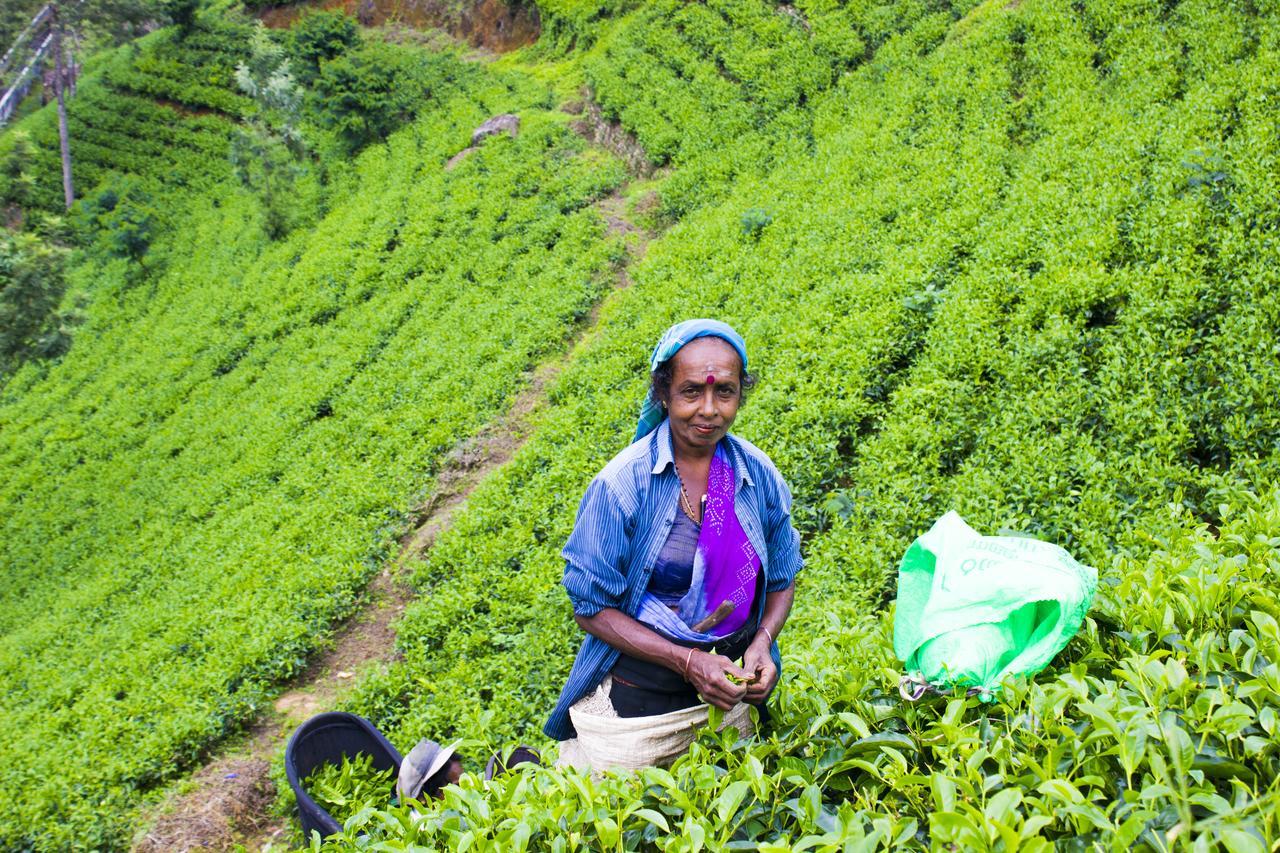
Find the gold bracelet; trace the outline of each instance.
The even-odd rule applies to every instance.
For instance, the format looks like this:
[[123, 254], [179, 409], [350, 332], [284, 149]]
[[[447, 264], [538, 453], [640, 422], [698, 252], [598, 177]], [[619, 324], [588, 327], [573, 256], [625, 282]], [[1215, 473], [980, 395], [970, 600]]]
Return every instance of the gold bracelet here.
[[774, 637], [767, 627], [762, 624], [760, 627], [760, 630], [764, 631], [769, 638], [771, 646], [776, 641]]
[[688, 674], [689, 666], [693, 652], [697, 649], [691, 647], [686, 657], [686, 661], [685, 661], [683, 677], [688, 681]]

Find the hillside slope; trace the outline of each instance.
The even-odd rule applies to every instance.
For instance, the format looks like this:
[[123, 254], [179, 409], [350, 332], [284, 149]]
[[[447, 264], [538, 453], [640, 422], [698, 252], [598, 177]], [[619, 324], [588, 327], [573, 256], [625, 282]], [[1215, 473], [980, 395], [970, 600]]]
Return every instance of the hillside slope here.
[[[1225, 689], [1188, 717], [1193, 680], [1216, 684], [1214, 657], [1244, 645], [1266, 648], [1276, 607], [1274, 503], [1270, 493], [1278, 461], [1275, 252], [1275, 20], [1194, 3], [1126, 8], [993, 3], [955, 22], [931, 17], [892, 38], [813, 106], [813, 142], [681, 221], [633, 272], [637, 286], [608, 305], [605, 328], [561, 377], [545, 427], [429, 554], [417, 577], [426, 594], [399, 629], [405, 663], [368, 683], [354, 707], [393, 731], [397, 743], [462, 736], [490, 743], [535, 736], [564, 679], [579, 637], [559, 586], [559, 552], [586, 481], [627, 439], [644, 386], [643, 357], [665, 326], [679, 317], [714, 313], [735, 323], [758, 354], [763, 382], [740, 416], [740, 432], [766, 449], [793, 483], [809, 560], [783, 653], [796, 682], [784, 682], [778, 738], [695, 755], [674, 772], [582, 791], [572, 779], [540, 775], [487, 797], [461, 791], [415, 833], [386, 818], [389, 835], [438, 843], [547, 844], [569, 831], [584, 848], [779, 842], [815, 832], [833, 847], [878, 831], [881, 843], [954, 839], [967, 846], [1003, 837], [997, 823], [1031, 835], [1137, 838], [1158, 849], [1172, 830], [1223, 842], [1238, 825], [1274, 841], [1275, 750], [1260, 747], [1274, 723], [1270, 656], [1254, 661], [1252, 688]], [[913, 537], [952, 507], [983, 530], [1013, 529], [1058, 542], [1097, 567], [1118, 590], [1041, 688], [1013, 690], [998, 708], [982, 714], [975, 699], [913, 709], [895, 704], [887, 614], [868, 620], [892, 595], [892, 568]], [[1153, 720], [1148, 737], [1180, 751], [1174, 759], [1126, 744], [1124, 724], [1103, 725], [1122, 672], [1172, 655], [1192, 674], [1174, 694], [1126, 693], [1126, 718]], [[1238, 558], [1250, 567], [1228, 613], [1192, 602], [1171, 612], [1144, 598], [1154, 535], [1175, 537], [1160, 576], [1195, 590]], [[1010, 729], [992, 760], [956, 765], [974, 731], [1009, 725], [1047, 694], [1068, 735], [1060, 747]], [[1202, 559], [1184, 529], [1204, 521], [1212, 532], [1248, 508], [1247, 530]], [[1061, 763], [1030, 777], [1018, 771], [1049, 754]], [[658, 832], [639, 807], [659, 809], [674, 834]], [[743, 214], [762, 208], [772, 221], [756, 233]], [[1236, 771], [1190, 773], [1229, 756]], [[1237, 723], [1213, 715], [1224, 704], [1240, 711]], [[1129, 620], [1150, 606], [1152, 626]], [[383, 824], [374, 816], [347, 836]]]
[[[401, 662], [361, 683], [351, 703], [406, 749], [421, 736], [467, 738], [474, 749], [540, 737], [579, 638], [560, 584], [560, 550], [586, 482], [631, 436], [650, 346], [673, 320], [718, 315], [743, 331], [762, 378], [736, 429], [768, 452], [792, 485], [808, 563], [786, 636], [775, 732], [754, 743], [705, 740], [673, 769], [596, 783], [548, 771], [512, 778], [486, 792], [471, 778], [416, 828], [404, 812], [365, 812], [332, 847], [354, 846], [359, 833], [452, 848], [663, 849], [1044, 844], [1273, 846], [1280, 757], [1276, 753], [1280, 429], [1277, 270], [1280, 8], [1259, 4], [903, 0], [885, 4], [722, 0], [700, 4], [542, 3], [544, 42], [487, 68], [406, 46], [387, 48], [425, 74], [415, 119], [353, 158], [325, 149], [299, 184], [295, 230], [269, 241], [261, 202], [233, 179], [226, 146], [253, 107], [234, 91], [228, 70], [249, 50], [248, 26], [209, 15], [189, 63], [169, 30], [99, 60], [72, 105], [85, 190], [142, 186], [160, 222], [141, 260], [83, 246], [72, 258], [70, 295], [87, 318], [61, 361], [22, 368], [0, 396], [0, 556], [9, 582], [0, 594], [0, 846], [43, 850], [124, 847], [139, 807], [245, 721], [352, 610], [444, 458], [504, 411], [538, 362], [564, 347], [576, 322], [599, 301], [621, 249], [589, 204], [625, 180], [621, 164], [577, 138], [559, 104], [580, 86], [641, 143], [658, 172], [656, 217], [671, 226], [630, 272], [634, 286], [604, 298], [598, 329], [570, 354], [530, 442], [469, 501], [413, 573], [421, 597], [398, 628]], [[1101, 570], [1105, 584], [1084, 632], [1036, 683], [1011, 685], [991, 707], [957, 697], [913, 706], [897, 701], [890, 635], [893, 566], [912, 538], [950, 508], [986, 533], [1006, 529], [1057, 542]], [[28, 118], [47, 209], [58, 200], [49, 111]], [[477, 124], [500, 111], [521, 116], [519, 136], [492, 138], [450, 169]]]
[[[351, 163], [332, 212], [278, 242], [263, 239], [259, 201], [228, 179], [226, 161], [209, 160], [212, 187], [150, 187], [173, 224], [138, 265], [85, 252], [71, 272], [89, 315], [67, 357], [43, 372], [32, 365], [11, 381], [0, 409], [4, 586], [0, 594], [0, 669], [5, 683], [0, 847], [120, 847], [129, 837], [132, 811], [144, 797], [253, 715], [281, 680], [301, 670], [334, 621], [351, 611], [443, 459], [503, 409], [541, 358], [557, 349], [598, 297], [616, 250], [590, 204], [622, 179], [621, 167], [568, 131], [569, 116], [547, 111], [547, 89], [445, 59], [452, 85], [437, 88], [438, 103], [419, 120]], [[490, 139], [450, 171], [443, 167], [487, 117], [514, 109], [524, 118], [519, 137]], [[76, 104], [81, 112], [121, 98], [86, 80]]]

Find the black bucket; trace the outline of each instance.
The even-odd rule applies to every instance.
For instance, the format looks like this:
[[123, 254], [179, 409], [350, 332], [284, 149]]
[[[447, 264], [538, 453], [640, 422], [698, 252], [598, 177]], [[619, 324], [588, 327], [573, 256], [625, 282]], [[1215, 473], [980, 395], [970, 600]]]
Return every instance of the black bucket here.
[[286, 775], [297, 801], [300, 821], [305, 836], [309, 839], [314, 829], [324, 838], [341, 830], [342, 826], [303, 789], [302, 781], [324, 763], [340, 765], [344, 757], [353, 759], [362, 753], [371, 756], [373, 767], [378, 770], [392, 769], [397, 774], [402, 757], [376, 727], [362, 717], [344, 712], [328, 712], [316, 716], [301, 724], [290, 738], [285, 754]]

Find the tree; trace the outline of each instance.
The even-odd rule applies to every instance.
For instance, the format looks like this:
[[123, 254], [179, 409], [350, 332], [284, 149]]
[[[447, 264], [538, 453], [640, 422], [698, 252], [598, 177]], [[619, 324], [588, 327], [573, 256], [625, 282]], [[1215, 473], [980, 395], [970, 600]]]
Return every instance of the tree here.
[[322, 64], [344, 54], [361, 44], [359, 29], [355, 21], [343, 12], [319, 11], [306, 14], [290, 28], [288, 38], [292, 65], [300, 82], [309, 86], [321, 72]]
[[164, 9], [169, 19], [178, 29], [179, 38], [184, 39], [196, 28], [196, 15], [200, 6], [200, 0], [163, 0]]
[[164, 18], [159, 0], [54, 0], [45, 6], [50, 12], [47, 26], [50, 37], [55, 71], [53, 82], [57, 107], [65, 205], [69, 211], [75, 200], [66, 101], [68, 93], [73, 94], [77, 67], [67, 48], [67, 44], [92, 43], [114, 43], [138, 35], [146, 23]]
[[29, 134], [21, 130], [12, 132], [12, 148], [0, 166], [0, 201], [7, 207], [20, 210], [28, 205], [35, 185], [34, 178], [30, 170], [33, 152]]
[[256, 102], [257, 110], [233, 136], [230, 155], [233, 167], [242, 184], [260, 195], [265, 211], [265, 225], [268, 235], [274, 239], [288, 232], [291, 222], [290, 207], [293, 200], [290, 191], [301, 172], [307, 149], [299, 127], [302, 95], [290, 72], [289, 62], [282, 47], [272, 39], [264, 26], [259, 23], [255, 31], [249, 62], [237, 66], [236, 78], [239, 88]]
[[91, 196], [82, 199], [73, 223], [82, 245], [91, 250], [101, 252], [108, 256], [126, 258], [141, 265], [159, 226], [160, 216], [152, 197], [138, 178], [131, 176], [118, 176]]
[[11, 234], [0, 238], [0, 367], [5, 367], [16, 361], [34, 356], [53, 357], [64, 353], [70, 341], [62, 317], [56, 312], [65, 288], [63, 270], [66, 250], [50, 245], [31, 234]]
[[392, 45], [373, 43], [334, 58], [323, 65], [315, 86], [315, 100], [322, 123], [335, 131], [349, 154], [369, 144], [383, 140], [393, 131], [413, 118], [416, 110], [423, 102], [430, 85], [426, 80], [429, 70], [423, 61], [409, 52]]

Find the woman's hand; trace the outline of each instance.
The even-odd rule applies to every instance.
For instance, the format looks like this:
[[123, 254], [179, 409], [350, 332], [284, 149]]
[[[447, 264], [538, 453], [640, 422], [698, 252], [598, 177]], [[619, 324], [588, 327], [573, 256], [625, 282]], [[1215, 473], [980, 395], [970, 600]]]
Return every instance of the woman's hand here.
[[742, 701], [748, 690], [748, 684], [731, 681], [727, 676], [732, 675], [741, 682], [745, 682], [751, 677], [750, 673], [739, 667], [726, 656], [695, 650], [688, 657], [688, 664], [685, 676], [706, 702], [727, 711]]
[[754, 678], [747, 686], [743, 701], [757, 706], [762, 703], [776, 684], [779, 674], [770, 654], [771, 642], [763, 631], [758, 633], [744, 654], [743, 666]]

